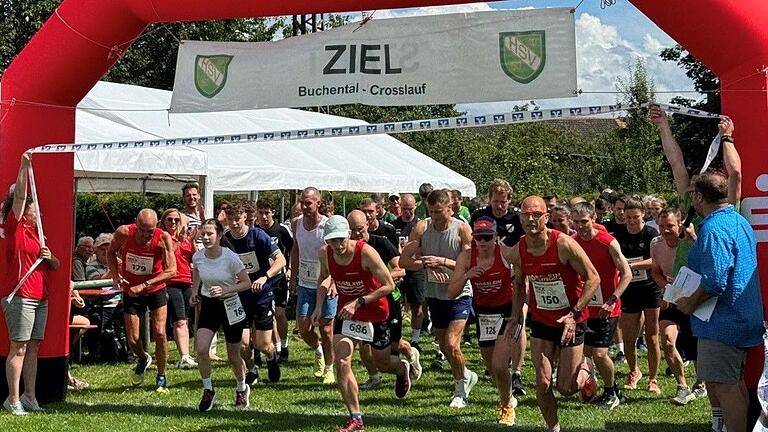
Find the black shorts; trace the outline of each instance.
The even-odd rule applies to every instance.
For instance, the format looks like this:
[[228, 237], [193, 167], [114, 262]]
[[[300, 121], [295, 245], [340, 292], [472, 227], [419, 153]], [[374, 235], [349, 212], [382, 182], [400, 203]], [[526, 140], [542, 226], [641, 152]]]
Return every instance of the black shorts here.
[[230, 344], [236, 344], [242, 341], [243, 330], [247, 328], [248, 322], [248, 318], [230, 326], [227, 316], [223, 301], [207, 297], [200, 295], [200, 315], [198, 319], [198, 329], [207, 329], [211, 331], [215, 334], [223, 326], [226, 342]]
[[531, 330], [531, 337], [548, 341], [554, 342], [556, 346], [563, 347], [571, 347], [580, 345], [584, 343], [586, 324], [585, 322], [577, 323], [575, 330], [575, 337], [571, 342], [565, 345], [561, 344], [561, 341], [564, 327], [551, 327], [537, 322], [533, 320], [529, 320], [529, 326]]
[[477, 317], [476, 322], [476, 335], [478, 339], [478, 344], [480, 348], [494, 347], [496, 340], [488, 340], [484, 341], [480, 340], [481, 332], [480, 317], [483, 315], [502, 315], [503, 318], [501, 326], [496, 333], [497, 338], [503, 334], [507, 325], [507, 321], [511, 315], [512, 304], [506, 304], [508, 305], [493, 307], [485, 307], [472, 305], [474, 312]]
[[[373, 342], [360, 341], [364, 344], [371, 345], [373, 349], [379, 350], [390, 349], [390, 331], [388, 321], [378, 323], [373, 323], [374, 333]], [[346, 320], [338, 319], [338, 318], [334, 320], [334, 335], [342, 335], [342, 327]]]
[[587, 327], [584, 339], [586, 345], [595, 348], [609, 348], [613, 342], [613, 337], [618, 324], [619, 317], [603, 319], [599, 318], [589, 319], [586, 322]]
[[124, 312], [127, 314], [136, 315], [143, 315], [147, 310], [152, 311], [168, 305], [168, 294], [165, 287], [152, 293], [135, 297], [127, 295], [128, 294], [123, 295]]
[[389, 333], [390, 343], [398, 344], [402, 338], [402, 309], [400, 303], [394, 300], [390, 294], [387, 297], [389, 308], [389, 317], [387, 321], [389, 328]]
[[270, 331], [273, 329], [274, 311], [271, 302], [270, 303], [260, 304], [254, 304], [246, 306], [246, 312], [250, 318], [250, 327], [259, 331]]
[[676, 347], [686, 360], [697, 361], [697, 338], [693, 336], [692, 332], [690, 316], [679, 311], [674, 304], [670, 304], [668, 308], [660, 310], [659, 322], [664, 321], [669, 321], [675, 324], [678, 328], [678, 334], [676, 342]]
[[166, 286], [168, 294], [168, 321], [171, 323], [188, 320], [189, 315], [189, 304], [192, 293], [191, 286], [190, 284], [180, 283], [171, 283]]
[[406, 271], [406, 274], [400, 286], [400, 291], [404, 294], [406, 301], [409, 305], [416, 305], [425, 303], [424, 291], [425, 279], [423, 271]]
[[632, 286], [628, 287], [621, 297], [622, 304], [621, 309], [623, 313], [639, 313], [647, 309], [659, 308], [662, 300], [662, 292], [660, 288], [654, 284], [654, 287], [644, 286]]
[[287, 307], [288, 299], [288, 284], [287, 280], [284, 276], [280, 276], [280, 278], [275, 281], [273, 292], [273, 298], [274, 306], [279, 307], [284, 309]]

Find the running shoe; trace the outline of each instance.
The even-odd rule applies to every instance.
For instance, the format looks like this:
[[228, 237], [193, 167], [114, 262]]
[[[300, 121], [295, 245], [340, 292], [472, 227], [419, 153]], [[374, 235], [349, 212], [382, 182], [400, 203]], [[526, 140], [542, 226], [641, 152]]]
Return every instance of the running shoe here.
[[411, 341], [410, 343], [411, 347], [416, 348], [414, 349], [418, 350], [421, 354], [422, 350], [418, 342], [416, 341]]
[[405, 397], [411, 389], [410, 368], [410, 363], [405, 360], [401, 360], [401, 364], [403, 365], [404, 369], [404, 373], [397, 375], [395, 386], [395, 393], [396, 397], [401, 399]]
[[193, 369], [197, 367], [198, 365], [196, 361], [189, 355], [183, 355], [177, 364], [177, 368], [180, 369]]
[[152, 358], [149, 354], [145, 352], [145, 360], [138, 359], [135, 367], [133, 376], [134, 384], [138, 385], [143, 382], [146, 370], [148, 369], [152, 362]]
[[165, 375], [157, 375], [156, 378], [156, 388], [157, 386], [156, 392], [161, 393], [165, 393], [165, 394], [169, 393], [169, 391], [167, 387], [167, 380]]
[[287, 362], [289, 359], [289, 351], [288, 347], [282, 347], [279, 356], [278, 361], [281, 362]]
[[693, 386], [692, 392], [695, 396], [698, 399], [706, 397], [708, 393], [706, 387], [704, 383], [700, 383]]
[[665, 370], [665, 375], [670, 377], [674, 375], [673, 371], [672, 371], [671, 367], [667, 366]]
[[379, 388], [383, 385], [383, 381], [380, 374], [376, 374], [369, 377], [365, 383], [359, 385], [359, 390], [370, 390]]
[[466, 407], [467, 403], [466, 399], [463, 397], [459, 395], [454, 394], [453, 398], [450, 403], [449, 406], [451, 408], [461, 409]]
[[647, 388], [648, 391], [657, 395], [661, 395], [661, 390], [656, 379], [652, 379], [654, 380], [649, 380]]
[[687, 387], [680, 387], [679, 385], [676, 396], [671, 399], [672, 404], [680, 406], [683, 406], [696, 399], [696, 395]]
[[474, 371], [469, 371], [470, 375], [469, 378], [464, 378], [461, 382], [463, 386], [463, 395], [465, 399], [468, 399], [472, 389], [477, 384], [478, 380], [478, 376]]
[[523, 386], [522, 377], [519, 372], [513, 372], [511, 376], [511, 384], [512, 394], [516, 397], [525, 396], [526, 392]]
[[618, 351], [614, 357], [613, 359], [614, 363], [618, 364], [623, 363], [627, 360], [623, 351]]
[[472, 344], [471, 340], [471, 336], [469, 333], [465, 333], [463, 336], [463, 344], [469, 346]]
[[365, 429], [364, 423], [360, 420], [350, 418], [346, 424], [346, 425], [337, 429], [336, 432], [349, 432], [364, 431]]
[[587, 403], [594, 399], [597, 393], [597, 384], [595, 380], [592, 368], [588, 362], [582, 362], [580, 369], [587, 372], [588, 374], [587, 380], [584, 382], [580, 391], [581, 401]]
[[436, 354], [435, 358], [431, 364], [431, 368], [433, 369], [440, 370], [444, 369], [444, 365], [446, 361], [446, 359], [444, 355], [438, 350]]
[[604, 392], [600, 397], [593, 402], [596, 405], [603, 410], [612, 410], [620, 404], [620, 398], [614, 393], [608, 393]]
[[323, 375], [323, 384], [335, 384], [336, 382], [334, 373], [332, 368], [327, 368], [329, 369], [326, 369]]
[[314, 376], [318, 378], [323, 378], [325, 374], [325, 361], [324, 357], [322, 353], [317, 353], [316, 351], [315, 356], [315, 367]]
[[216, 401], [216, 394], [214, 390], [204, 389], [203, 395], [200, 402], [198, 408], [200, 412], [206, 412], [210, 411], [213, 407]]
[[410, 369], [411, 377], [412, 381], [417, 381], [421, 378], [423, 370], [420, 361], [420, 353], [418, 349], [412, 346], [411, 347], [410, 352], [411, 356]]
[[22, 394], [19, 401], [26, 412], [40, 412], [45, 411], [39, 404], [36, 398], [30, 399], [24, 394]]
[[624, 385], [624, 389], [633, 390], [637, 388], [638, 383], [642, 377], [642, 374], [640, 370], [636, 370], [629, 373], [626, 378], [626, 381]]
[[90, 386], [86, 381], [72, 377], [68, 382], [67, 387], [68, 390], [71, 391], [83, 390], [89, 388]]
[[245, 390], [241, 391], [236, 390], [235, 399], [235, 409], [244, 409], [248, 408], [250, 404], [249, 400], [251, 389], [249, 385], [245, 384], [246, 387]]
[[3, 404], [4, 408], [13, 415], [17, 415], [21, 416], [29, 414], [24, 409], [22, 402], [18, 401], [12, 403], [7, 397]]
[[260, 376], [259, 371], [259, 367], [255, 365], [246, 373], [245, 378], [245, 383], [250, 386], [252, 386], [258, 383]]
[[515, 426], [515, 408], [511, 406], [505, 406], [500, 407], [498, 422], [499, 424], [507, 426]]
[[256, 351], [254, 355], [254, 365], [261, 367], [263, 366], [263, 362], [261, 354], [261, 352], [257, 351]]
[[639, 337], [636, 341], [636, 348], [641, 352], [647, 352], [648, 348], [645, 342], [643, 337]]
[[266, 360], [269, 381], [274, 383], [279, 381], [281, 377], [281, 372], [277, 356], [275, 358], [270, 360], [270, 359]]

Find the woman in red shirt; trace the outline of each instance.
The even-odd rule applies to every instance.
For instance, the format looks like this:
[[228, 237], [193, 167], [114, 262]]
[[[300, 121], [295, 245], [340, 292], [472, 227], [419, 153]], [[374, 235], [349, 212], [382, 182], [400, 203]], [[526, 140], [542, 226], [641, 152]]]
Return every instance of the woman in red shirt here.
[[[37, 356], [39, 345], [43, 338], [47, 317], [47, 298], [46, 273], [59, 268], [60, 262], [47, 247], [42, 247], [37, 232], [36, 214], [37, 206], [27, 194], [27, 179], [31, 161], [28, 154], [24, 154], [16, 183], [3, 203], [0, 212], [3, 221], [6, 246], [5, 280], [2, 286], [2, 307], [9, 334], [10, 348], [6, 363], [6, 376], [9, 394], [3, 405], [7, 410], [16, 415], [22, 415], [29, 411], [37, 411], [41, 410], [35, 396], [37, 368]], [[9, 301], [9, 298], [21, 280], [39, 257], [43, 260], [20, 287]], [[25, 392], [20, 397], [19, 388], [22, 372], [24, 376]]]
[[170, 234], [173, 241], [174, 251], [177, 267], [177, 275], [167, 282], [168, 302], [168, 317], [173, 327], [174, 339], [181, 357], [176, 366], [181, 369], [197, 368], [197, 364], [189, 353], [189, 335], [188, 322], [190, 298], [192, 294], [191, 285], [192, 280], [191, 273], [191, 265], [192, 257], [196, 250], [192, 240], [187, 235], [187, 221], [186, 216], [182, 216], [178, 209], [170, 208], [163, 212], [159, 223], [161, 228]]

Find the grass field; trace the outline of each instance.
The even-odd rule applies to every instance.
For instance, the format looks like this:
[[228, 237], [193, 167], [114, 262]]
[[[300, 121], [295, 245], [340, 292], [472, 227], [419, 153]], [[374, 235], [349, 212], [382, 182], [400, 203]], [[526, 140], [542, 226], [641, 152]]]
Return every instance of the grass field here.
[[[138, 387], [131, 385], [132, 365], [74, 365], [72, 374], [91, 383], [90, 389], [70, 393], [66, 402], [48, 405], [45, 413], [29, 415], [23, 418], [2, 414], [2, 431], [113, 431], [117, 430], [144, 431], [226, 431], [247, 430], [270, 431], [332, 431], [346, 420], [347, 414], [336, 386], [323, 386], [311, 374], [313, 355], [298, 338], [293, 337], [290, 344], [291, 360], [282, 364], [283, 379], [275, 384], [260, 382], [254, 386], [250, 399], [251, 407], [246, 411], [234, 411], [234, 380], [226, 362], [216, 363], [212, 377], [220, 400], [212, 412], [201, 414], [196, 409], [202, 390], [197, 370], [168, 369], [170, 394], [159, 394], [154, 391], [154, 365], [147, 375], [145, 385]], [[404, 400], [395, 399], [393, 391], [394, 377], [385, 375], [386, 388], [360, 392], [367, 430], [381, 431], [458, 431], [507, 429], [495, 424], [496, 391], [491, 381], [482, 378], [471, 394], [469, 407], [459, 411], [447, 408], [453, 388], [449, 371], [433, 371], [427, 367], [435, 352], [431, 336], [425, 335], [421, 342], [424, 352], [425, 373]], [[684, 407], [675, 407], [669, 401], [675, 390], [674, 379], [662, 376], [660, 382], [664, 394], [658, 397], [644, 390], [647, 381], [644, 377], [640, 384], [642, 390], [624, 391], [629, 401], [608, 413], [580, 403], [574, 398], [560, 399], [560, 419], [564, 431], [595, 431], [599, 430], [642, 431], [672, 430], [679, 432], [709, 430], [709, 403], [699, 399]], [[523, 373], [528, 396], [521, 397], [517, 413], [517, 431], [544, 430], [544, 424], [533, 395], [533, 371], [528, 360]], [[483, 368], [477, 347], [465, 347], [469, 367], [482, 376]], [[361, 383], [368, 377], [362, 368], [356, 367], [356, 375]], [[621, 383], [628, 369], [625, 364], [618, 367]], [[644, 357], [640, 363], [645, 375], [647, 367]], [[170, 359], [175, 363], [179, 356], [173, 351]]]

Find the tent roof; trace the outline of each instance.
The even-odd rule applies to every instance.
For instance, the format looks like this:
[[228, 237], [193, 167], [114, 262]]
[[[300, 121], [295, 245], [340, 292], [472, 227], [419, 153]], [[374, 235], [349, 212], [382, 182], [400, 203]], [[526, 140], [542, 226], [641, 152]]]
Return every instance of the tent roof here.
[[[388, 135], [324, 138], [263, 143], [226, 144], [211, 146], [191, 146], [179, 149], [152, 149], [79, 152], [75, 159], [76, 175], [93, 177], [141, 177], [151, 173], [170, 174], [174, 176], [207, 174], [213, 191], [232, 192], [259, 190], [300, 189], [312, 185], [324, 190], [386, 192], [416, 192], [421, 183], [428, 182], [435, 186], [460, 190], [464, 196], [476, 196], [476, 190], [473, 182]], [[184, 114], [167, 114], [172, 92], [129, 85], [99, 82], [78, 106], [76, 128], [76, 143], [104, 142], [219, 135], [330, 126], [367, 124], [363, 121], [294, 109], [276, 109]]]

